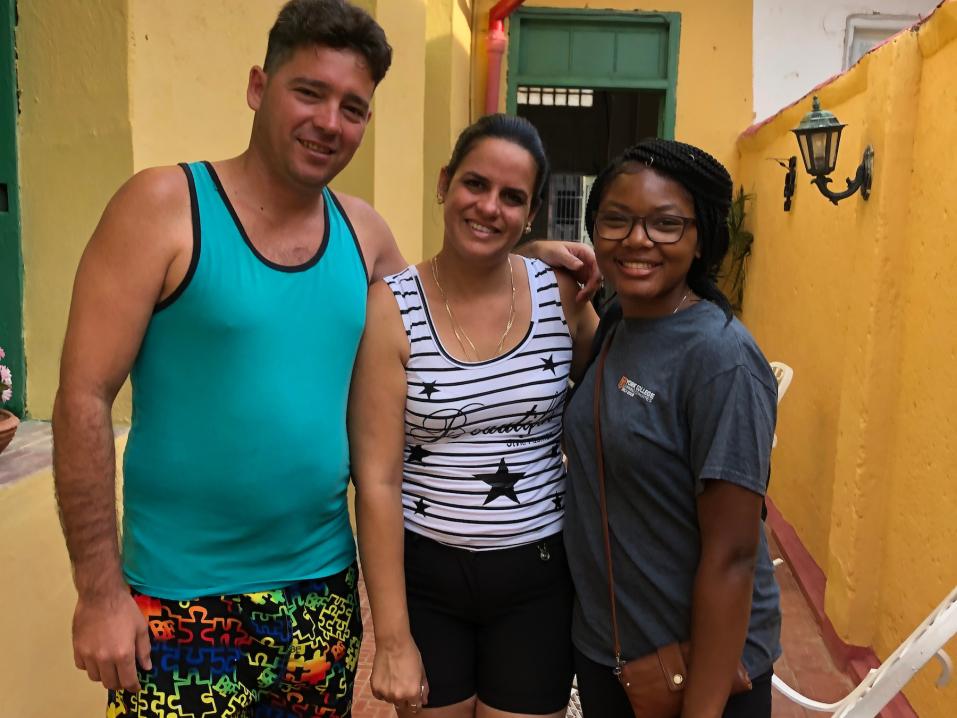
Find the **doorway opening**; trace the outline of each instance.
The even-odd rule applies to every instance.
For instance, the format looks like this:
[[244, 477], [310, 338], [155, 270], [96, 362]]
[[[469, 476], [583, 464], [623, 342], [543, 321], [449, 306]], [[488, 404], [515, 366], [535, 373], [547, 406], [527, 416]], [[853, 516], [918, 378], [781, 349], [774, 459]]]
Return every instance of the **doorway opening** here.
[[545, 200], [533, 223], [531, 237], [588, 241], [584, 226], [584, 209], [589, 189], [596, 174], [613, 158], [640, 139], [656, 136], [670, 138], [674, 135], [680, 18], [678, 13], [520, 8], [510, 19], [507, 111], [526, 118], [539, 130], [553, 168]]
[[658, 90], [571, 88], [520, 86], [517, 91], [517, 114], [529, 120], [538, 130], [549, 156], [551, 173], [543, 204], [533, 223], [532, 236], [574, 241], [588, 241], [584, 225], [584, 209], [588, 193], [595, 177], [608, 162], [639, 140], [661, 135], [665, 93]]

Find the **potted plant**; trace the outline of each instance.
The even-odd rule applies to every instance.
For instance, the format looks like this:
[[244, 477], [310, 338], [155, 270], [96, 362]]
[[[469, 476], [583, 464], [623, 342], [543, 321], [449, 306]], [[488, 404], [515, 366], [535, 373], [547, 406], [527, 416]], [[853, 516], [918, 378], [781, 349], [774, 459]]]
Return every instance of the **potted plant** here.
[[[12, 440], [19, 425], [19, 420], [17, 416], [10, 412], [0, 408], [0, 453], [4, 450]], [[8, 367], [0, 363], [0, 407], [12, 398], [12, 376]], [[0, 347], [0, 362], [5, 356], [4, 350]]]

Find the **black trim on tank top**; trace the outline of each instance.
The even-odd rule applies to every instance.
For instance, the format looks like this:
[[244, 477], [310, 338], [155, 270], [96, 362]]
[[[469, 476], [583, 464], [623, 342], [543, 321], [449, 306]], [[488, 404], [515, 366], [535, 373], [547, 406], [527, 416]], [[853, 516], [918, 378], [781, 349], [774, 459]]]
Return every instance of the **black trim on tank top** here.
[[354, 241], [358, 255], [362, 264], [369, 284], [371, 285], [372, 281], [371, 275], [355, 230], [338, 197], [329, 189], [328, 194], [332, 199], [340, 215], [345, 222], [350, 231]]
[[281, 272], [292, 273], [304, 271], [316, 265], [322, 257], [328, 245], [330, 233], [329, 213], [327, 203], [323, 200], [324, 224], [324, 231], [322, 240], [315, 254], [307, 261], [298, 265], [284, 265], [273, 262], [260, 253], [250, 239], [224, 188], [216, 171], [209, 161], [203, 162], [225, 206], [230, 214], [237, 229], [247, 246], [257, 259], [270, 268]]
[[186, 177], [190, 200], [190, 212], [191, 216], [193, 245], [190, 263], [182, 280], [173, 292], [154, 307], [153, 314], [158, 313], [172, 304], [180, 297], [190, 283], [197, 269], [201, 250], [201, 226], [198, 202], [194, 179], [190, 167], [185, 163], [179, 163], [179, 167], [183, 170]]

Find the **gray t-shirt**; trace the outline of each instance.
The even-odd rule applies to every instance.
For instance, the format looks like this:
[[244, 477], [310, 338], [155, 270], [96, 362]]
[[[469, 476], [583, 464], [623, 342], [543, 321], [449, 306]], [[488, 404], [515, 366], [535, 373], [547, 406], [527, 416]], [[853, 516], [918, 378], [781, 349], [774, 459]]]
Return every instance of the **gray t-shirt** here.
[[[695, 501], [706, 480], [727, 480], [764, 496], [776, 415], [776, 381], [768, 363], [744, 326], [735, 319], [729, 325], [721, 309], [706, 300], [678, 314], [655, 319], [625, 319], [618, 325], [604, 368], [601, 415], [609, 522], [623, 660], [629, 660], [650, 653], [657, 647], [690, 638], [692, 588], [701, 548]], [[586, 374], [565, 411], [565, 446], [569, 461], [564, 534], [568, 557], [577, 595], [573, 625], [573, 644], [592, 661], [611, 666], [614, 658], [595, 457], [593, 407], [596, 361]], [[756, 565], [750, 623], [742, 661], [753, 678], [766, 672], [781, 652], [779, 594], [762, 524]]]

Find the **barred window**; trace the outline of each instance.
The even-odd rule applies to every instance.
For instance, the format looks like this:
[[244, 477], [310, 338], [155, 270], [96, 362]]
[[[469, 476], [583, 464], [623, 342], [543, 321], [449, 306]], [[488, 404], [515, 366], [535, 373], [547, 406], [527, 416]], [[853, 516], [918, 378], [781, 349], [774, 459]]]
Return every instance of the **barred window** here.
[[518, 86], [517, 91], [517, 104], [524, 105], [556, 106], [567, 107], [592, 107], [594, 99], [593, 89], [548, 87]]

